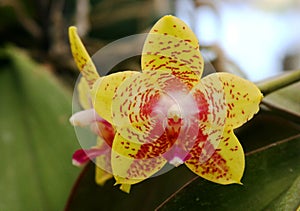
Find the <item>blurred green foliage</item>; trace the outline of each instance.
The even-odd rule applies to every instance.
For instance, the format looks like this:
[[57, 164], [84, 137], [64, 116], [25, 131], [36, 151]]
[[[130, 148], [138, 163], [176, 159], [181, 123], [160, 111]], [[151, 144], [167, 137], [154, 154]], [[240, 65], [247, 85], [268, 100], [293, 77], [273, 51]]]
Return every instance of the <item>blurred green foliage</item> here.
[[73, 151], [79, 147], [72, 127], [67, 120], [71, 114], [71, 96], [50, 72], [44, 67], [31, 60], [26, 53], [16, 48], [10, 47], [0, 49], [0, 59], [1, 63], [0, 76], [0, 91], [1, 95], [0, 112], [0, 141], [1, 145], [0, 150], [1, 159], [0, 166], [1, 170], [0, 179], [0, 210], [62, 210], [70, 190], [79, 170], [71, 165], [71, 159]]

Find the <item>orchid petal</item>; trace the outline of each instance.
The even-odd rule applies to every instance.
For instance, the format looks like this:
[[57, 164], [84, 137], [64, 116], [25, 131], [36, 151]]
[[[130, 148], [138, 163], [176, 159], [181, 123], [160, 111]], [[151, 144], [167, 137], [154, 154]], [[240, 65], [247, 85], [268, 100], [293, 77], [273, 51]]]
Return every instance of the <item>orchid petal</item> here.
[[86, 110], [86, 109], [90, 109], [92, 106], [91, 98], [90, 95], [90, 91], [89, 86], [85, 78], [83, 77], [81, 77], [77, 86], [78, 96], [79, 102], [81, 107]]
[[234, 134], [232, 130], [225, 130], [222, 137], [219, 145], [210, 158], [206, 162], [202, 163], [201, 160], [200, 155], [196, 153], [192, 153], [192, 157], [186, 161], [186, 166], [192, 170], [193, 172], [206, 179], [216, 183], [223, 184], [240, 183], [243, 174], [245, 163], [244, 153], [242, 147]]
[[178, 117], [188, 118], [193, 115], [193, 112], [196, 108], [192, 98], [188, 96], [189, 91], [186, 85], [177, 78], [169, 73], [159, 72], [153, 72], [148, 74], [136, 74], [131, 77], [126, 79], [118, 88], [114, 96], [112, 103], [112, 110], [113, 124], [123, 137], [133, 142], [142, 143], [146, 143], [155, 141], [164, 133], [167, 126], [169, 118]]
[[103, 169], [96, 166], [95, 175], [95, 180], [98, 185], [103, 186], [107, 180], [111, 179], [113, 176], [112, 174], [104, 170]]
[[89, 110], [85, 110], [77, 112], [72, 115], [69, 120], [72, 125], [74, 126], [78, 126], [83, 127], [91, 124], [97, 120], [97, 115], [94, 109], [87, 109]]
[[202, 83], [206, 83], [213, 78], [217, 78], [221, 82], [222, 86], [221, 90], [216, 91], [224, 92], [225, 96], [226, 108], [226, 127], [233, 129], [239, 127], [253, 117], [253, 115], [257, 113], [259, 109], [259, 104], [262, 100], [263, 96], [259, 89], [251, 82], [234, 75], [227, 73], [217, 73], [208, 76], [202, 79]]
[[114, 141], [113, 140], [112, 155], [111, 160], [113, 173], [117, 184], [134, 184], [142, 181], [150, 177], [157, 172], [164, 166], [167, 161], [161, 156], [160, 157], [160, 152], [156, 152], [155, 149], [151, 148], [151, 142], [149, 145], [134, 143], [127, 140], [123, 138], [120, 134], [116, 134]]
[[198, 106], [199, 116], [199, 120], [209, 126], [213, 128], [225, 127], [226, 117], [226, 103], [225, 94], [223, 90], [223, 85], [219, 78], [217, 74], [212, 74], [202, 79], [191, 91], [191, 93], [194, 97], [196, 101]]
[[96, 122], [92, 123], [91, 126], [91, 130], [96, 134], [108, 144], [109, 148], [110, 146], [111, 148], [114, 137], [114, 133], [115, 133], [113, 126], [105, 120], [99, 117], [98, 117]]
[[225, 95], [222, 89], [222, 84], [219, 79], [216, 75], [211, 75], [213, 76], [204, 81], [202, 81], [195, 86], [193, 88], [190, 93], [193, 97], [197, 105], [197, 116], [199, 127], [198, 136], [194, 142], [193, 141], [194, 145], [189, 147], [191, 149], [196, 150], [200, 159], [200, 162], [204, 162], [211, 157], [215, 150], [218, 146], [222, 136], [225, 127], [226, 117], [226, 110]]
[[[112, 109], [113, 125], [115, 125], [117, 131], [126, 139], [130, 140], [131, 142], [142, 143], [151, 142], [157, 139], [163, 134], [164, 130], [162, 123], [165, 112], [164, 110], [169, 106], [165, 104], [165, 108], [158, 106], [163, 94], [161, 89], [148, 75], [139, 73], [134, 75], [123, 82], [116, 92], [112, 102]], [[155, 111], [157, 107], [160, 111]]]
[[[88, 155], [87, 154], [84, 149], [80, 149], [75, 151], [72, 157], [72, 164], [76, 166], [81, 166], [85, 164], [90, 160]], [[94, 148], [93, 151], [96, 151]]]
[[181, 20], [173, 16], [168, 15], [160, 19], [152, 28], [148, 35], [143, 48], [141, 65], [143, 71], [148, 70], [161, 70], [175, 76], [180, 79], [191, 88], [194, 85], [199, 82], [203, 71], [203, 60], [199, 50], [198, 40], [190, 28]]
[[74, 152], [72, 160], [73, 165], [78, 166], [84, 165], [85, 164], [90, 160], [95, 158], [103, 153], [103, 149], [94, 147], [95, 148], [87, 149], [80, 149]]
[[111, 146], [107, 145], [106, 141], [103, 138], [99, 137], [97, 139], [97, 147], [104, 148], [106, 149], [105, 153], [103, 153], [100, 155], [96, 157], [96, 170], [95, 179], [97, 184], [102, 185], [108, 180], [113, 177], [112, 173], [111, 164]]
[[120, 189], [121, 190], [124, 192], [129, 193], [130, 193], [131, 185], [129, 184], [121, 184]]
[[69, 27], [69, 37], [71, 48], [72, 53], [75, 61], [84, 78], [85, 78], [88, 83], [89, 87], [92, 88], [92, 87], [95, 82], [99, 77], [99, 75], [93, 62], [85, 48], [80, 39], [80, 38], [77, 33], [77, 28], [73, 26]]
[[93, 97], [93, 101], [94, 107], [99, 116], [100, 116], [104, 119], [110, 123], [112, 123], [112, 100], [118, 87], [122, 84], [125, 79], [133, 75], [139, 73], [135, 71], [123, 71], [125, 72], [120, 72], [116, 73], [106, 76], [102, 77], [95, 83], [93, 88], [91, 92], [91, 94]]

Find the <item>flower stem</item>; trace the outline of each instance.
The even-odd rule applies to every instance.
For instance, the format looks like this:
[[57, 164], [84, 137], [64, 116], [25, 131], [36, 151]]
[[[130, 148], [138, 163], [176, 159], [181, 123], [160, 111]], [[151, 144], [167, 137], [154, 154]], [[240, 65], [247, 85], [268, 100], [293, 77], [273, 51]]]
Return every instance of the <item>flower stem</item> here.
[[258, 87], [265, 96], [277, 90], [287, 86], [298, 81], [300, 81], [300, 70], [294, 70], [296, 71], [291, 71], [276, 77], [257, 83], [257, 85]]

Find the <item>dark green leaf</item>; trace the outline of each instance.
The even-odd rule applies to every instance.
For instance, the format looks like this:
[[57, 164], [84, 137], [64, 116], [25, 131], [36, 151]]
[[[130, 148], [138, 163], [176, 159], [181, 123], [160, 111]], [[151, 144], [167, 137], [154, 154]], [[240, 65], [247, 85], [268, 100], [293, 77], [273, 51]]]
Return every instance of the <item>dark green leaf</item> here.
[[286, 192], [293, 184], [293, 183], [300, 174], [300, 153], [300, 135], [296, 136], [296, 137], [281, 141], [280, 143], [274, 144], [249, 154], [246, 159], [246, 170], [242, 181], [244, 185], [234, 185], [224, 186], [205, 181], [200, 178], [196, 179], [188, 184], [167, 201], [159, 208], [162, 210], [261, 210], [268, 206], [275, 199]]
[[102, 187], [95, 184], [95, 179], [94, 164], [90, 163], [84, 170], [78, 180], [69, 199], [66, 210], [74, 211], [89, 210], [117, 210], [115, 211], [124, 210], [137, 210], [142, 211], [149, 210], [153, 210], [169, 196], [173, 193], [189, 180], [196, 176], [184, 166], [173, 169], [167, 173], [156, 177], [151, 178], [139, 184], [133, 185], [133, 186], [129, 195], [121, 191], [118, 186], [113, 186], [114, 182], [112, 178]]
[[282, 114], [287, 114], [295, 120], [299, 122], [300, 120], [300, 96], [299, 92], [300, 88], [300, 82], [298, 82], [278, 90], [270, 94], [264, 98], [263, 103], [264, 104], [272, 109], [278, 111]]
[[235, 130], [235, 134], [236, 134], [244, 149], [246, 153], [274, 143], [279, 142], [284, 139], [294, 136], [300, 133], [300, 125], [286, 119], [262, 108], [258, 115], [255, 115], [254, 118], [241, 127]]
[[300, 176], [298, 176], [294, 182], [288, 190], [277, 198], [271, 203], [267, 209], [270, 210], [280, 210], [284, 211], [287, 210], [295, 210], [298, 208], [300, 208]]

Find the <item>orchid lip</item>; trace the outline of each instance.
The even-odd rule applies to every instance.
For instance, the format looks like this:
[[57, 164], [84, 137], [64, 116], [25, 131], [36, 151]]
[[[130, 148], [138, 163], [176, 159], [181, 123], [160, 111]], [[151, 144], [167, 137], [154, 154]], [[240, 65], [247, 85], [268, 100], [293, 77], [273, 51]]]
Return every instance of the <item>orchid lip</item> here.
[[94, 147], [96, 148], [86, 149], [80, 149], [76, 151], [73, 155], [72, 160], [72, 164], [76, 166], [81, 166], [85, 164], [89, 161], [97, 157], [106, 153], [107, 149], [103, 148], [98, 148]]
[[169, 163], [175, 166], [176, 167], [177, 167], [184, 163], [184, 161], [180, 158], [176, 156], [172, 158], [173, 159], [169, 161]]
[[87, 109], [89, 110], [84, 110], [76, 113], [72, 115], [70, 119], [69, 118], [70, 123], [74, 126], [82, 126], [80, 127], [86, 126], [97, 120], [97, 115], [94, 109]]

